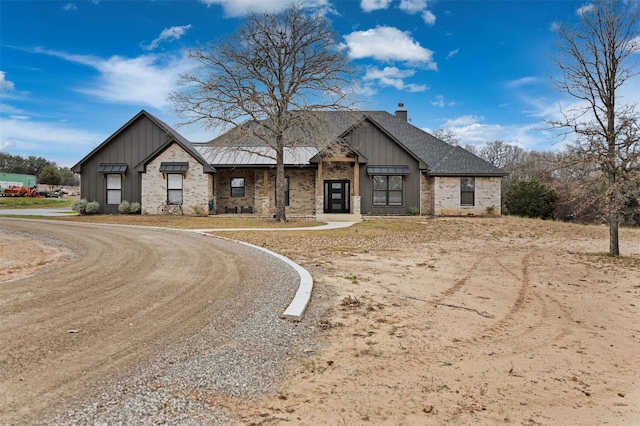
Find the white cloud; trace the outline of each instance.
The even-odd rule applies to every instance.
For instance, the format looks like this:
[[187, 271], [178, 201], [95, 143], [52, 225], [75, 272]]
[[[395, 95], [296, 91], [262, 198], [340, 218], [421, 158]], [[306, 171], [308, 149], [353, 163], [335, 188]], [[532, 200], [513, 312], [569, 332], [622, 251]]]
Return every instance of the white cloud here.
[[526, 150], [540, 150], [559, 149], [563, 147], [559, 145], [553, 145], [549, 148], [549, 142], [553, 140], [552, 132], [540, 130], [546, 126], [541, 122], [522, 124], [513, 124], [507, 125], [486, 123], [484, 117], [480, 116], [467, 115], [448, 120], [440, 127], [451, 132], [461, 141], [460, 146], [471, 145], [480, 146], [490, 141], [499, 140], [510, 144], [514, 144]]
[[155, 39], [148, 45], [142, 47], [146, 50], [154, 50], [162, 41], [167, 40], [175, 39], [176, 40], [180, 39], [192, 26], [191, 24], [183, 26], [176, 26], [164, 29], [159, 36]]
[[73, 3], [68, 3], [63, 6], [63, 10], [68, 11], [72, 10], [76, 10], [77, 8], [77, 6]]
[[505, 83], [505, 85], [508, 89], [512, 89], [537, 83], [541, 80], [537, 77], [533, 77], [529, 76], [531, 77], [525, 77], [518, 79], [509, 81]]
[[585, 15], [587, 13], [591, 12], [595, 10], [595, 6], [592, 4], [588, 4], [590, 5], [585, 5], [581, 7], [576, 10], [576, 13], [581, 16]]
[[427, 0], [401, 0], [399, 8], [407, 13], [412, 14], [422, 11], [427, 8]]
[[187, 63], [183, 58], [166, 55], [145, 55], [134, 58], [127, 58], [119, 56], [114, 56], [108, 59], [84, 55], [75, 55], [57, 51], [38, 49], [37, 52], [61, 58], [73, 62], [88, 66], [97, 70], [100, 74], [96, 82], [75, 88], [76, 91], [96, 97], [101, 101], [137, 105], [147, 105], [160, 110], [169, 106], [167, 98], [170, 92], [175, 89], [178, 75], [187, 70]]
[[15, 90], [15, 86], [12, 81], [6, 80], [6, 74], [4, 71], [0, 71], [0, 92], [11, 91]]
[[428, 69], [437, 70], [437, 65], [433, 60], [433, 51], [422, 47], [420, 44], [411, 38], [410, 33], [401, 31], [393, 27], [381, 26], [371, 30], [353, 32], [344, 36], [350, 57], [354, 59], [371, 58], [382, 61], [399, 61], [411, 63], [421, 64]]
[[427, 10], [423, 11], [421, 16], [422, 16], [423, 21], [428, 25], [435, 25], [436, 21], [436, 16], [430, 11]]
[[363, 78], [364, 81], [376, 81], [381, 87], [393, 87], [398, 90], [403, 90], [411, 92], [422, 92], [427, 90], [427, 86], [423, 85], [409, 84], [404, 82], [404, 79], [412, 76], [415, 74], [415, 70], [401, 70], [395, 67], [385, 67], [383, 70], [375, 67], [368, 67], [365, 75]]
[[[199, 0], [208, 5], [221, 5], [224, 11], [226, 17], [236, 17], [245, 15], [251, 13], [261, 13], [278, 11], [284, 9], [293, 4], [299, 4], [299, 0]], [[308, 0], [304, 2], [304, 7], [316, 8], [329, 7], [329, 0]]]
[[443, 95], [437, 95], [435, 99], [431, 102], [432, 105], [441, 108], [447, 106], [456, 106], [457, 104], [455, 101], [445, 102], [445, 99]]
[[361, 0], [361, 6], [362, 10], [366, 12], [370, 12], [375, 10], [386, 9], [388, 8], [392, 0]]
[[51, 161], [55, 161], [60, 166], [72, 166], [75, 161], [79, 160], [78, 156], [90, 151], [97, 143], [104, 139], [104, 135], [71, 128], [58, 122], [36, 121], [24, 118], [8, 118], [0, 117], [0, 150], [13, 152], [17, 155], [33, 155], [42, 156]]
[[459, 48], [457, 48], [457, 49], [449, 51], [446, 57], [447, 60], [451, 59], [459, 53]]

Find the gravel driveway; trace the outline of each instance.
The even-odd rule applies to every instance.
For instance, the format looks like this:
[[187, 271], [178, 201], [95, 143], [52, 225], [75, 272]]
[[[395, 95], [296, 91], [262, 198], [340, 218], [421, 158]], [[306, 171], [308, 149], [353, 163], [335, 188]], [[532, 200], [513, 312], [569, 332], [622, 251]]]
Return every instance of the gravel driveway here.
[[295, 293], [300, 279], [293, 269], [263, 252], [239, 244], [189, 232], [159, 229], [13, 219], [3, 219], [1, 233], [13, 233], [68, 247], [74, 253], [66, 261], [32, 277], [0, 285], [0, 416], [4, 423], [15, 424], [227, 424], [235, 421], [230, 414], [212, 406], [227, 398], [256, 396], [273, 390], [297, 360], [313, 348], [318, 309], [308, 312], [304, 322], [294, 323], [279, 318]]

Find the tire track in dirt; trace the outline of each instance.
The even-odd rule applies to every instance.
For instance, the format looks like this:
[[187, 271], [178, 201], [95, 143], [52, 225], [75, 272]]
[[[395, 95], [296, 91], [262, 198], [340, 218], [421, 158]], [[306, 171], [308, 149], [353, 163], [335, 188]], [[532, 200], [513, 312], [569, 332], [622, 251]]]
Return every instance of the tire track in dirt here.
[[47, 241], [66, 244], [75, 253], [70, 259], [31, 277], [0, 284], [0, 342], [0, 418], [8, 422], [27, 422], [58, 401], [77, 395], [89, 384], [149, 358], [169, 341], [189, 335], [207, 322], [218, 309], [224, 309], [227, 300], [242, 290], [242, 268], [246, 261], [234, 252], [233, 245], [193, 233], [145, 228], [56, 223], [10, 219], [4, 222], [5, 226]]

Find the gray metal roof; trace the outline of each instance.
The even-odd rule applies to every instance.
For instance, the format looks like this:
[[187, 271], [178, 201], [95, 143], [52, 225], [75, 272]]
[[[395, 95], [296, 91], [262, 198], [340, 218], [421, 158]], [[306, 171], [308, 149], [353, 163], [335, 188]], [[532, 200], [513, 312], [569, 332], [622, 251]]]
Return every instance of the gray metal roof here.
[[161, 162], [159, 169], [159, 172], [172, 173], [185, 173], [188, 169], [188, 162]]
[[[228, 147], [217, 147], [205, 144], [194, 144], [194, 147], [207, 162], [215, 167], [236, 166], [276, 166], [275, 150], [269, 147], [262, 146]], [[287, 166], [306, 166], [310, 164], [310, 160], [318, 154], [318, 149], [311, 147], [297, 147], [295, 148], [285, 148], [284, 153], [284, 164]]]
[[125, 173], [129, 165], [125, 163], [100, 163], [97, 168], [97, 172], [100, 173], [110, 174], [111, 173], [117, 174], [118, 173]]
[[367, 166], [366, 168], [367, 174], [372, 175], [407, 175], [411, 173], [409, 166], [405, 165], [400, 166]]

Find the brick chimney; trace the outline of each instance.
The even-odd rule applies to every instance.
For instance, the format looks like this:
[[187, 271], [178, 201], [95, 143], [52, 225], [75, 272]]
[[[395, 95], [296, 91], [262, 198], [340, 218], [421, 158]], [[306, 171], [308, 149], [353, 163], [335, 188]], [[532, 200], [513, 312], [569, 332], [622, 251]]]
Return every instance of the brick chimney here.
[[408, 121], [408, 117], [407, 112], [404, 108], [404, 103], [398, 103], [398, 110], [395, 112], [395, 116], [399, 118], [405, 120], [403, 121]]

